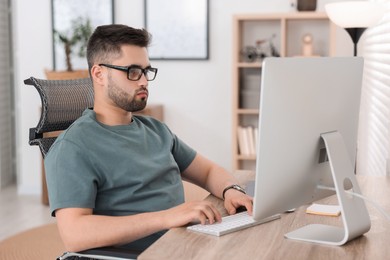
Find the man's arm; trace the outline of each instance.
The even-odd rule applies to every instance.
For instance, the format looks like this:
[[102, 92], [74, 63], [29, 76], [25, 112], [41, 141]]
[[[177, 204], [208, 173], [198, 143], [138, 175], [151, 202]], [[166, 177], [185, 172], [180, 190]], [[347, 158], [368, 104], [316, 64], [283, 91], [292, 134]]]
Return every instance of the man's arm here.
[[57, 221], [60, 234], [65, 246], [66, 250], [74, 252], [99, 247], [126, 244], [159, 231], [181, 226], [185, 225], [191, 222], [200, 222], [205, 224], [207, 219], [211, 224], [215, 221], [221, 221], [221, 216], [217, 209], [209, 202], [205, 201], [191, 202], [185, 203], [173, 208], [157, 212], [143, 213], [130, 216], [104, 216], [92, 214], [92, 209], [82, 208], [67, 208], [56, 210]]
[[[56, 210], [56, 216], [61, 237], [67, 250], [74, 252], [92, 248], [107, 246], [126, 244], [159, 231], [182, 226], [191, 222], [212, 223], [221, 221], [221, 215], [213, 204], [207, 201], [196, 201], [194, 202], [188, 202], [166, 210], [156, 212], [144, 213], [128, 216], [109, 216], [93, 215], [92, 209], [82, 208], [65, 208]], [[196, 155], [196, 157], [183, 173], [184, 178], [206, 189], [216, 196], [221, 198], [223, 190], [228, 186], [232, 184], [236, 184], [237, 180], [225, 170], [200, 155]], [[230, 189], [225, 194], [225, 207], [230, 214], [234, 214], [239, 206], [245, 206], [251, 214], [252, 210], [252, 199], [248, 196], [234, 189]]]
[[[217, 197], [222, 198], [222, 194], [224, 189], [229, 186], [233, 184], [238, 184], [238, 181], [230, 174], [226, 170], [199, 154], [198, 153], [193, 161], [182, 174], [183, 178], [199, 186], [204, 188], [210, 192]], [[234, 189], [230, 189], [225, 192], [225, 200], [224, 205], [229, 214], [233, 214], [236, 213], [236, 209], [241, 206], [245, 206], [249, 213], [252, 214], [252, 198], [246, 195], [241, 192]]]
[[[146, 236], [163, 229], [165, 224], [156, 217], [155, 218], [153, 213], [148, 213], [131, 216], [117, 217], [94, 215], [92, 215], [92, 209], [82, 208], [65, 208], [63, 209], [56, 210], [56, 216], [60, 234], [66, 249], [69, 251], [75, 252], [87, 249], [111, 245], [116, 245], [128, 243], [144, 236]], [[136, 222], [141, 221], [141, 224]], [[146, 225], [142, 223], [148, 223]]]

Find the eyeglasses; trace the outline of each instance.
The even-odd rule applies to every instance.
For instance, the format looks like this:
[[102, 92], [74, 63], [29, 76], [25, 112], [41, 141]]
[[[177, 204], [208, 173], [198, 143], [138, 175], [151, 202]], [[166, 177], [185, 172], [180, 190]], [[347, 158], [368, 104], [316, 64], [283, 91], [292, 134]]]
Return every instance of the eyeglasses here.
[[109, 68], [127, 72], [127, 78], [132, 81], [138, 81], [142, 76], [143, 73], [148, 81], [152, 81], [155, 79], [158, 69], [156, 68], [148, 67], [144, 69], [137, 65], [124, 66], [120, 66], [107, 64], [99, 64], [99, 66], [104, 66]]

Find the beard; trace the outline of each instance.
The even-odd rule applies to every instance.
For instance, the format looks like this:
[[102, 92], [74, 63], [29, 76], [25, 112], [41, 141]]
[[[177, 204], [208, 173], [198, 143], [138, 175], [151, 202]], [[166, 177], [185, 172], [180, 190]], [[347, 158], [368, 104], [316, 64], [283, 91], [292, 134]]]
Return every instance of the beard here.
[[147, 98], [144, 98], [137, 100], [133, 97], [136, 96], [137, 92], [143, 91], [147, 91], [147, 89], [146, 88], [142, 88], [135, 91], [133, 96], [132, 94], [127, 93], [121, 89], [118, 85], [114, 83], [110, 76], [109, 78], [108, 91], [108, 95], [111, 100], [120, 108], [128, 112], [134, 112], [142, 110], [146, 107], [147, 102]]

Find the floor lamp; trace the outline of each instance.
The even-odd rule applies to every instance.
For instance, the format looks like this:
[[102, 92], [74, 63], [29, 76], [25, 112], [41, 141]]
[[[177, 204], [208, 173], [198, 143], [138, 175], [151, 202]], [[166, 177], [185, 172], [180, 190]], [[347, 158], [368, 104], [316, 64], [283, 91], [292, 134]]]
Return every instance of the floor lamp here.
[[361, 36], [367, 28], [374, 25], [382, 18], [385, 13], [385, 8], [377, 3], [366, 1], [349, 1], [347, 2], [337, 2], [326, 4], [325, 7], [326, 12], [330, 20], [338, 26], [345, 29], [348, 33], [353, 41], [354, 47], [354, 56], [357, 56], [357, 45], [359, 40]]

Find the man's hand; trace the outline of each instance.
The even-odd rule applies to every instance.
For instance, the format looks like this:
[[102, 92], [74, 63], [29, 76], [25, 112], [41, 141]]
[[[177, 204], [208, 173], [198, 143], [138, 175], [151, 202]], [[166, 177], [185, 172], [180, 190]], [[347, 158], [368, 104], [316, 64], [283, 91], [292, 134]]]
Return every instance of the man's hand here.
[[[229, 186], [234, 184], [239, 183], [237, 179], [223, 168], [209, 160], [198, 153], [193, 161], [182, 174], [182, 178], [205, 189], [217, 197], [222, 198], [222, 194], [224, 189]], [[236, 214], [236, 209], [242, 206], [246, 207], [249, 214], [252, 214], [252, 203], [253, 199], [241, 192], [234, 189], [230, 189], [225, 192], [225, 201], [224, 205], [227, 210], [229, 214]]]
[[212, 224], [216, 222], [221, 222], [222, 218], [220, 213], [215, 206], [211, 203], [207, 201], [195, 201], [191, 202], [188, 202], [172, 208], [163, 211], [164, 217], [164, 222], [167, 226], [167, 229], [177, 227], [183, 226], [187, 224], [192, 222], [204, 224], [208, 223]]
[[253, 209], [253, 198], [237, 190], [233, 189], [230, 189], [225, 192], [225, 198], [224, 205], [229, 215], [235, 214], [237, 210], [237, 208], [244, 206], [250, 215], [252, 215]]

